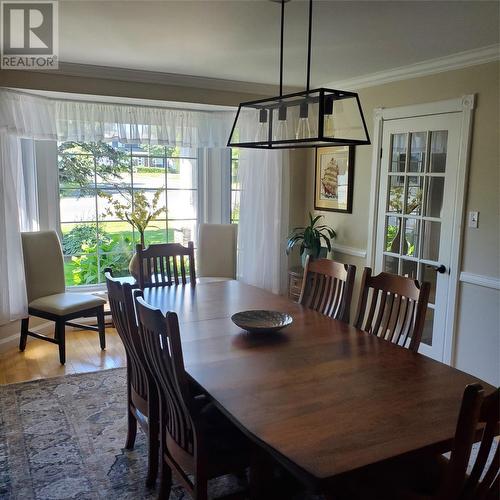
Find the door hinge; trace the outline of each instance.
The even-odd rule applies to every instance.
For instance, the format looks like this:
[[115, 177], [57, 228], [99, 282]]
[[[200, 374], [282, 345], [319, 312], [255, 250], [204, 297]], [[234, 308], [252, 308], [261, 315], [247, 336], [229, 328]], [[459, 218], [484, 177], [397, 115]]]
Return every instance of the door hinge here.
[[380, 148], [380, 160], [382, 158], [383, 150], [384, 149]]

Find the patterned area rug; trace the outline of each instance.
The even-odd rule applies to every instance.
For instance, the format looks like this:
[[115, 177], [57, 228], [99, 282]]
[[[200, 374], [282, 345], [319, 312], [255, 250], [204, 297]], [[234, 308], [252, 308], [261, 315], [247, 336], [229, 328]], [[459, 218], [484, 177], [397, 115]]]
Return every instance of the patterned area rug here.
[[[126, 382], [125, 368], [117, 369], [4, 386], [0, 386], [0, 499], [39, 500], [60, 499], [155, 499], [158, 491], [146, 489], [147, 446], [144, 434], [138, 430], [135, 449], [131, 451], [123, 449], [126, 433]], [[215, 498], [238, 489], [236, 479], [229, 476], [210, 482], [210, 496]], [[177, 500], [190, 498], [178, 484], [174, 486], [169, 500]]]

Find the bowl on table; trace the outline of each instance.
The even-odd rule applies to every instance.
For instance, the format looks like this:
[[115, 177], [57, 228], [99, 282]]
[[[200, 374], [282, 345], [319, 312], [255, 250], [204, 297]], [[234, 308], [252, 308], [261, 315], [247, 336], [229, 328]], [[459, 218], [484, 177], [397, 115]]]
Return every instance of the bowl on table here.
[[276, 332], [292, 324], [293, 320], [289, 314], [283, 312], [267, 310], [250, 310], [248, 311], [243, 311], [232, 315], [231, 320], [239, 327], [251, 333], [265, 333]]

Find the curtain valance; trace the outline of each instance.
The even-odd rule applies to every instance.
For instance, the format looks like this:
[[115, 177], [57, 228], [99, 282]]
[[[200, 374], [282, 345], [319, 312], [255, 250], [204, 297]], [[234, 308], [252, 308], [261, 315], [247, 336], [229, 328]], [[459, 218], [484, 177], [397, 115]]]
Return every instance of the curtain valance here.
[[42, 140], [75, 141], [119, 141], [123, 143], [148, 143], [187, 147], [226, 147], [234, 116], [234, 111], [217, 111], [189, 110], [144, 106], [48, 98], [9, 90], [0, 90], [0, 128], [8, 134], [23, 138]]

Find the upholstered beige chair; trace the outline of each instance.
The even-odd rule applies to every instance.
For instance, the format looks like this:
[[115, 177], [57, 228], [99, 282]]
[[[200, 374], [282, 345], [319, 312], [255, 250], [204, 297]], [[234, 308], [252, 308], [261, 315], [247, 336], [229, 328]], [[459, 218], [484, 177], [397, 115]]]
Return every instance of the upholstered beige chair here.
[[[57, 344], [59, 348], [60, 363], [65, 364], [65, 325], [91, 330], [99, 332], [101, 349], [105, 349], [105, 331], [104, 308], [105, 300], [90, 294], [66, 292], [65, 283], [63, 257], [59, 240], [57, 235], [54, 231], [22, 232], [22, 243], [28, 304], [28, 314], [55, 322], [55, 333], [53, 338], [37, 333], [29, 331], [29, 316], [22, 319], [20, 345], [20, 350], [24, 352], [28, 335]], [[70, 320], [83, 317], [97, 317], [98, 327], [69, 322]]]
[[237, 241], [237, 224], [200, 224], [199, 228], [197, 268], [197, 273], [198, 277], [213, 277], [231, 279], [236, 279]]

